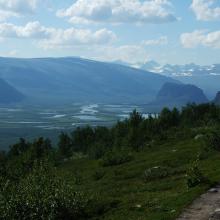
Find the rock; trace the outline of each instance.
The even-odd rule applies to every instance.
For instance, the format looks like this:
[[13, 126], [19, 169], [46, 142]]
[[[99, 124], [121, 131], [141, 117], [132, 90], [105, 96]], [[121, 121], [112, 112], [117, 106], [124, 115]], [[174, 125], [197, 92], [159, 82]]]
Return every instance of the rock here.
[[217, 188], [213, 188], [208, 191], [210, 193], [217, 193], [218, 191], [218, 189]]
[[216, 209], [212, 215], [210, 216], [209, 220], [220, 220], [220, 209]]
[[203, 134], [199, 134], [195, 136], [194, 139], [195, 140], [199, 140], [203, 138], [205, 136]]

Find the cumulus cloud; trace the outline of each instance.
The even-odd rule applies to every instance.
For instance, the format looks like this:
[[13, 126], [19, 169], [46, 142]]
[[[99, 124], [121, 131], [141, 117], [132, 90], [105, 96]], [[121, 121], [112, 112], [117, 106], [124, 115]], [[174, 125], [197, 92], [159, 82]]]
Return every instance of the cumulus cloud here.
[[4, 21], [8, 18], [11, 17], [15, 17], [18, 15], [16, 13], [7, 11], [4, 11], [0, 9], [0, 21]]
[[77, 24], [101, 23], [111, 23], [115, 24], [126, 23], [134, 23], [138, 24], [151, 23], [162, 23], [176, 21], [176, 18], [171, 11], [170, 13], [171, 3], [167, 0], [149, 0], [145, 1], [135, 0], [78, 0], [66, 9], [62, 9], [57, 12], [57, 16], [62, 17], [69, 17], [70, 22]]
[[29, 22], [24, 26], [17, 26], [13, 24], [9, 23], [4, 23], [0, 24], [0, 38], [8, 38], [31, 39], [36, 39], [41, 47], [47, 48], [64, 47], [70, 47], [80, 45], [88, 45], [92, 44], [96, 45], [101, 44], [106, 44], [116, 40], [116, 35], [112, 32], [106, 29], [101, 29], [94, 32], [88, 29], [78, 29], [74, 28], [62, 29], [50, 28], [43, 26], [37, 21], [33, 22]]
[[141, 43], [145, 46], [151, 46], [164, 45], [168, 44], [168, 38], [165, 36], [163, 36], [158, 39], [146, 40]]
[[183, 33], [180, 38], [182, 45], [186, 48], [194, 48], [201, 45], [207, 47], [219, 49], [220, 47], [220, 31], [210, 32], [205, 31], [207, 30], [197, 30], [191, 33]]
[[94, 45], [107, 44], [111, 43], [117, 39], [116, 35], [113, 32], [106, 29], [101, 29], [97, 31], [93, 32], [91, 30], [87, 29], [80, 29], [71, 28], [67, 29], [63, 29], [53, 30], [50, 37], [39, 42], [39, 45], [45, 49], [64, 48], [68, 48], [76, 46], [85, 45], [90, 45], [88, 46]]
[[150, 46], [159, 46], [157, 45], [163, 46], [167, 44], [168, 44], [168, 40], [167, 36], [163, 36], [157, 39], [145, 40], [141, 42], [136, 44], [132, 44], [117, 46], [111, 46], [113, 45], [99, 47], [92, 51], [95, 51], [99, 54], [95, 57], [95, 59], [102, 60], [106, 61], [106, 60], [110, 61], [114, 61], [118, 60], [132, 64], [135, 66], [138, 63], [143, 63], [151, 57], [149, 57], [148, 48]]
[[18, 17], [22, 15], [31, 14], [35, 11], [40, 0], [0, 0], [0, 21], [3, 21], [11, 17]]
[[26, 13], [31, 13], [35, 10], [37, 6], [38, 0], [0, 0], [0, 6], [1, 10], [10, 12], [19, 13], [17, 14]]
[[137, 64], [135, 63], [143, 62], [147, 60], [149, 56], [148, 55], [146, 48], [145, 48], [139, 44], [135, 45], [134, 43], [134, 45], [130, 45], [112, 46], [113, 45], [105, 46], [100, 46], [95, 48], [91, 48], [93, 56], [94, 59], [106, 61], [118, 61], [118, 60], [132, 64]]
[[16, 50], [11, 50], [13, 51], [9, 51], [8, 54], [10, 57], [14, 57], [18, 55], [18, 51]]
[[220, 20], [220, 8], [219, 6], [215, 6], [216, 0], [193, 0], [191, 6], [191, 8], [194, 12], [197, 18], [197, 20], [209, 21], [214, 20]]
[[24, 26], [17, 26], [13, 24], [9, 23], [4, 23], [0, 24], [0, 37], [3, 38], [30, 38], [34, 39], [39, 38], [44, 38], [49, 37], [49, 36], [53, 30], [54, 29], [47, 28], [41, 25], [39, 22], [35, 21], [36, 22], [30, 22], [28, 23]]

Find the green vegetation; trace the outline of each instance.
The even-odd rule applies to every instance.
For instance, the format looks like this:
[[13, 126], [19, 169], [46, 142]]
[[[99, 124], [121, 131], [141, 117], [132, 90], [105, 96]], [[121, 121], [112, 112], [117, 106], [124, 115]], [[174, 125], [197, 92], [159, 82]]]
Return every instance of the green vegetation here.
[[111, 128], [103, 127], [92, 128], [88, 126], [77, 129], [70, 133], [60, 133], [58, 147], [53, 147], [49, 139], [39, 138], [32, 142], [22, 139], [17, 143], [11, 146], [9, 152], [0, 152], [0, 219], [113, 219], [174, 220], [186, 206], [200, 194], [220, 180], [220, 173], [219, 169], [220, 163], [219, 143], [220, 131], [220, 108], [212, 104], [192, 105], [185, 106], [181, 111], [175, 109], [171, 110], [165, 108], [158, 117], [151, 117], [144, 119], [137, 111], [133, 111], [128, 119], [119, 122]]

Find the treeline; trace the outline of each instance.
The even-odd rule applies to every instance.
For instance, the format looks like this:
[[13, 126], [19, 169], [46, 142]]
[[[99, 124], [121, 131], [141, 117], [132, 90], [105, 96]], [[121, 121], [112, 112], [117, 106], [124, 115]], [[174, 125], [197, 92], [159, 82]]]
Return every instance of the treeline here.
[[181, 111], [176, 108], [171, 109], [165, 108], [161, 112], [157, 117], [150, 116], [147, 118], [142, 117], [142, 115], [135, 110], [129, 115], [131, 116], [123, 121], [118, 121], [112, 128], [104, 127], [96, 127], [94, 128], [89, 126], [83, 127], [79, 127], [70, 133], [62, 132], [59, 136], [57, 146], [52, 146], [51, 141], [42, 137], [39, 138], [32, 142], [29, 142], [22, 138], [16, 144], [12, 145], [7, 153], [1, 152], [0, 156], [1, 160], [13, 160], [18, 157], [22, 156], [31, 161], [41, 158], [50, 158], [51, 161], [58, 160], [56, 161], [72, 157], [74, 153], [81, 153], [89, 156], [95, 159], [101, 158], [106, 152], [114, 150], [123, 150], [128, 149], [137, 151], [141, 150], [145, 147], [149, 147], [154, 140], [163, 140], [169, 137], [171, 131], [175, 135], [175, 129], [183, 130], [198, 127], [207, 127], [218, 126], [220, 123], [220, 107], [213, 104], [203, 104], [199, 105], [193, 104], [188, 104], [187, 106], [183, 107]]
[[95, 159], [102, 157], [107, 151], [117, 150], [116, 151], [128, 149], [137, 151], [141, 150], [145, 147], [149, 147], [151, 145], [152, 141], [165, 139], [175, 134], [174, 129], [186, 130], [194, 127], [215, 126], [220, 124], [220, 108], [213, 104], [203, 104], [201, 105], [189, 104], [180, 111], [176, 108], [172, 109], [164, 108], [157, 118], [149, 115], [149, 118], [145, 118], [135, 110], [131, 113], [129, 118], [123, 121], [116, 122], [116, 125], [111, 128], [103, 127], [99, 127], [93, 128], [88, 126], [82, 128], [78, 128], [69, 134], [65, 133], [62, 133], [59, 138], [58, 149], [60, 155], [65, 158], [71, 156], [75, 152], [81, 152]]

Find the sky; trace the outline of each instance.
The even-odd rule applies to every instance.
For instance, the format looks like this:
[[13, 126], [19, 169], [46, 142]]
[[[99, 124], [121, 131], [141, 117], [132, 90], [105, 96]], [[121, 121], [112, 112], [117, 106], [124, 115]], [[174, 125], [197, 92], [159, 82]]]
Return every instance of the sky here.
[[141, 64], [150, 60], [154, 60], [162, 64], [184, 64], [193, 62], [199, 64], [204, 65], [220, 63], [220, 0], [0, 0], [0, 56], [9, 57], [56, 57], [71, 56], [106, 61], [121, 61], [133, 64]]

